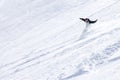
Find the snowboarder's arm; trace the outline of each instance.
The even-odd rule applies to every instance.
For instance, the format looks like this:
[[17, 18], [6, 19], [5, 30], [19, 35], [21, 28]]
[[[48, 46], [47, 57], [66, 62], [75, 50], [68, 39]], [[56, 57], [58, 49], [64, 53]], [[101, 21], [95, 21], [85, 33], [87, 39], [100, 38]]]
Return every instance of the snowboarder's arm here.
[[83, 18], [79, 18], [83, 21], [85, 21], [85, 19]]
[[89, 23], [94, 23], [98, 21], [96, 20], [94, 21], [89, 21]]

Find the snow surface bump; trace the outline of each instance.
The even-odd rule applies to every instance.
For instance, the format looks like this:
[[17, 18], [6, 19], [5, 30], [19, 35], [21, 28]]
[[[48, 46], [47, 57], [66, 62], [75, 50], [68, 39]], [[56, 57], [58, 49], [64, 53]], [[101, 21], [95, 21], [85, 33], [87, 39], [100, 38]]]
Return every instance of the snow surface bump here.
[[[120, 25], [119, 20], [120, 9], [119, 11], [120, 4], [119, 0], [63, 0], [59, 1], [55, 0], [15, 0], [17, 1], [11, 0], [1, 0], [0, 7], [0, 23], [1, 21], [0, 28], [0, 55], [1, 53], [0, 60], [0, 80], [58, 80], [104, 80], [102, 79], [109, 80], [118, 80], [119, 78], [120, 67], [119, 63], [120, 55], [119, 57], [120, 47]], [[79, 17], [86, 17], [86, 16], [92, 19], [98, 19], [97, 23], [89, 25], [87, 29], [85, 23], [79, 20]]]

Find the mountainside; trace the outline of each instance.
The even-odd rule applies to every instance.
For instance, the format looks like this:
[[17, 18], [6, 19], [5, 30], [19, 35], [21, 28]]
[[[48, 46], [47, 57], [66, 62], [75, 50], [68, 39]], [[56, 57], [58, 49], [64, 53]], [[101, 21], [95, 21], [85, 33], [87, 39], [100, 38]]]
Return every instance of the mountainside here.
[[[0, 58], [0, 80], [120, 80], [119, 76], [120, 72], [120, 34], [120, 0], [0, 0]], [[79, 19], [81, 17], [87, 17], [93, 20], [99, 19], [96, 23], [87, 26], [87, 29], [85, 23]]]

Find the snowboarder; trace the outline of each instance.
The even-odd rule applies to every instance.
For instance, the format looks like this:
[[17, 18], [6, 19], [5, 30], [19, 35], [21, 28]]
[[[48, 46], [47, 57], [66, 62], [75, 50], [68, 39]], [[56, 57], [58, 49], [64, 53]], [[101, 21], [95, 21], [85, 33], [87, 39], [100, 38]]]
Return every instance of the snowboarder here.
[[86, 24], [86, 26], [82, 33], [82, 36], [81, 34], [80, 39], [84, 38], [88, 33], [88, 30], [90, 26], [90, 24], [96, 23], [98, 21], [96, 20], [93, 21], [88, 18], [80, 18], [80, 20], [84, 21]]
[[88, 18], [80, 18], [80, 20], [81, 20], [88, 24], [92, 24], [97, 22], [97, 20], [93, 21], [92, 21]]

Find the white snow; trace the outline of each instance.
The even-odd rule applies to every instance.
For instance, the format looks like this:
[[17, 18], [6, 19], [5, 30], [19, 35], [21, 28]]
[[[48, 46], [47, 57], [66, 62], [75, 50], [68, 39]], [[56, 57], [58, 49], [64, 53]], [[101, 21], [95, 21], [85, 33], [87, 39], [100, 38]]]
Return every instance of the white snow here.
[[[0, 0], [0, 57], [0, 80], [120, 80], [119, 76], [120, 72], [120, 64], [119, 66], [120, 60], [120, 20], [120, 0], [58, 0], [4, 0]], [[78, 19], [81, 17], [88, 17], [93, 20], [98, 19], [98, 21], [94, 24], [89, 25], [86, 29], [86, 24]]]

